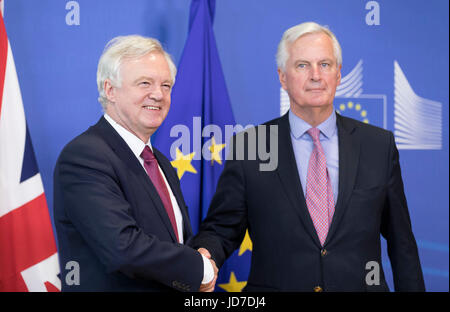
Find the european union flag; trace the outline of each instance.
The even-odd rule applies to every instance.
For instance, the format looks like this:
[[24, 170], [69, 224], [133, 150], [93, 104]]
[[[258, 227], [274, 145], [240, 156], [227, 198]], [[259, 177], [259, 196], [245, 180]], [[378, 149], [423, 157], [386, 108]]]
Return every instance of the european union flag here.
[[339, 114], [358, 120], [362, 122], [383, 128], [387, 129], [386, 114], [386, 97], [383, 95], [359, 95], [361, 96], [350, 98], [351, 97], [343, 98], [335, 98], [335, 103], [334, 101], [335, 108]]
[[[190, 11], [189, 28], [189, 33], [178, 68], [178, 72], [172, 94], [172, 105], [169, 113], [163, 124], [154, 135], [153, 144], [172, 160], [172, 166], [176, 168], [185, 200], [189, 210], [193, 231], [197, 233], [201, 221], [206, 215], [211, 200], [214, 194], [219, 177], [223, 169], [229, 139], [226, 134], [230, 132], [225, 126], [234, 127], [235, 123], [216, 45], [213, 29], [213, 24], [215, 8], [215, 0], [192, 0]], [[248, 277], [251, 252], [244, 252], [251, 249], [251, 242], [246, 234], [245, 243], [221, 268], [217, 282], [217, 290], [240, 291]]]

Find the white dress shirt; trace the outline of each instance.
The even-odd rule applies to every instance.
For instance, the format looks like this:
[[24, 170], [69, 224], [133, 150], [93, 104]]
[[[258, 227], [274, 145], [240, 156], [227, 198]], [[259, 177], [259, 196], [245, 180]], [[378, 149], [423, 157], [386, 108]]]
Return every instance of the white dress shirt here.
[[[110, 116], [105, 113], [104, 117], [118, 133], [126, 143], [132, 151], [138, 160], [144, 170], [145, 170], [144, 164], [144, 160], [140, 156], [146, 145], [148, 145], [153, 152], [150, 140], [146, 143], [130, 132], [111, 118]], [[184, 244], [183, 231], [183, 219], [180, 208], [168, 182], [166, 178], [164, 173], [158, 164], [159, 170], [163, 178], [170, 196], [171, 201], [175, 217], [179, 239], [179, 243]], [[209, 283], [214, 277], [214, 273], [211, 262], [207, 258], [202, 255], [202, 257], [204, 264], [204, 277], [202, 283]]]

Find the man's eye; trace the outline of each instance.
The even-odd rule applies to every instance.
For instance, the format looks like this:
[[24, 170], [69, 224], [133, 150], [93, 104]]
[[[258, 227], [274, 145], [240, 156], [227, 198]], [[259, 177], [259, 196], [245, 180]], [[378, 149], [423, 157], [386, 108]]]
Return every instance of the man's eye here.
[[328, 63], [322, 63], [321, 66], [324, 67], [328, 67], [331, 65]]
[[300, 68], [305, 68], [306, 66], [306, 64], [298, 64], [297, 67]]
[[171, 89], [171, 85], [169, 84], [164, 84], [163, 87], [167, 89]]

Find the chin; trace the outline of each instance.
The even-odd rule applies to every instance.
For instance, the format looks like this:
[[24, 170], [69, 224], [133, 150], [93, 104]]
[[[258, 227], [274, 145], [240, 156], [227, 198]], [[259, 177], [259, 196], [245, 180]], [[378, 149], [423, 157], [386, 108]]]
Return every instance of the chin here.
[[149, 123], [145, 126], [147, 126], [147, 128], [151, 129], [155, 129], [154, 130], [160, 127], [162, 123], [162, 120], [161, 122], [157, 121], [153, 121], [155, 122]]
[[308, 105], [309, 107], [314, 108], [323, 108], [329, 106], [329, 104], [321, 102], [322, 101], [310, 101]]

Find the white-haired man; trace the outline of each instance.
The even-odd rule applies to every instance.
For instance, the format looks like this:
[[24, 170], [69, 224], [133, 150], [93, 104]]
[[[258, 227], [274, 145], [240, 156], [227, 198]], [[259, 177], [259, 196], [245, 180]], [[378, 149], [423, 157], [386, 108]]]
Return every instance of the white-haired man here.
[[[339, 43], [328, 28], [309, 22], [292, 27], [285, 32], [279, 45], [277, 56], [278, 73], [282, 88], [287, 91], [290, 99], [290, 111], [283, 116], [267, 123], [265, 137], [277, 141], [278, 151], [278, 168], [273, 171], [261, 171], [263, 160], [238, 159], [237, 154], [246, 155], [239, 151], [228, 160], [221, 176], [207, 216], [193, 242], [193, 246], [206, 248], [219, 267], [240, 244], [247, 228], [253, 243], [251, 267], [245, 291], [388, 291], [381, 263], [380, 233], [386, 239], [393, 272], [395, 289], [402, 291], [421, 291], [425, 289], [416, 243], [413, 235], [401, 177], [398, 152], [391, 132], [337, 115], [332, 107], [336, 89], [340, 82], [342, 58]], [[272, 145], [258, 139], [250, 145], [264, 144], [263, 149]], [[243, 141], [247, 135], [244, 131], [234, 142]], [[261, 135], [260, 128], [252, 133]]]
[[55, 167], [54, 178], [54, 217], [59, 245], [61, 272], [66, 272], [65, 265], [71, 261], [76, 261], [80, 269], [79, 280], [62, 279], [62, 291], [167, 291], [171, 290], [192, 291], [212, 291], [217, 271], [214, 262], [184, 244], [192, 237], [188, 211], [184, 201], [177, 176], [168, 159], [150, 144], [150, 137], [166, 118], [170, 107], [172, 87], [175, 81], [176, 68], [169, 56], [155, 39], [134, 35], [113, 38], [107, 45], [98, 64], [97, 81], [100, 101], [105, 113], [95, 125], [73, 140], [63, 149]]

